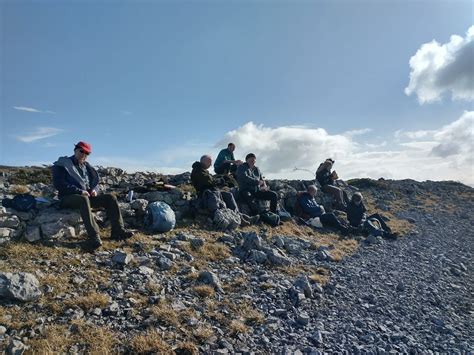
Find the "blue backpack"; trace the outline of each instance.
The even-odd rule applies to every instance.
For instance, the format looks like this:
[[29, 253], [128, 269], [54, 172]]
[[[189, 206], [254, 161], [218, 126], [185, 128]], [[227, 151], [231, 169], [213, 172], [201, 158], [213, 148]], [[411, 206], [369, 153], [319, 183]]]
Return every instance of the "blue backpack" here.
[[6, 198], [2, 200], [2, 205], [3, 207], [12, 208], [18, 211], [25, 212], [29, 211], [36, 208], [36, 201], [35, 197], [30, 194], [21, 194], [16, 196], [12, 199]]
[[176, 221], [175, 213], [174, 212], [169, 205], [163, 202], [151, 202], [148, 206], [145, 212], [144, 220], [144, 224], [145, 228], [151, 232], [158, 232], [162, 233], [167, 232], [171, 230], [175, 227]]

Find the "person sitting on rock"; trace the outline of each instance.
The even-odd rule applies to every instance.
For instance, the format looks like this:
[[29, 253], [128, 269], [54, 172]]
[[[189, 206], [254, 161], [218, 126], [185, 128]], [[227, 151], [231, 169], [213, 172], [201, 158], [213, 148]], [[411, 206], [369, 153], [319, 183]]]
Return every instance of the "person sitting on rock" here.
[[380, 214], [376, 213], [369, 216], [366, 215], [367, 210], [363, 202], [363, 195], [359, 192], [353, 193], [353, 195], [347, 206], [346, 212], [347, 214], [347, 218], [351, 227], [356, 229], [357, 231], [364, 232], [368, 234], [373, 234], [377, 236], [382, 236], [386, 238], [394, 238], [398, 237], [398, 233], [392, 233], [391, 228], [386, 223], [384, 219]]
[[220, 151], [215, 161], [214, 166], [214, 170], [216, 174], [220, 174], [227, 175], [230, 173], [236, 173], [237, 167], [243, 163], [241, 160], [236, 160], [234, 157], [235, 143], [229, 143], [228, 146]]
[[239, 192], [241, 197], [249, 206], [253, 214], [258, 214], [259, 210], [255, 200], [263, 200], [270, 201], [270, 212], [277, 213], [278, 196], [276, 192], [270, 190], [265, 181], [259, 168], [255, 166], [256, 160], [255, 154], [249, 153], [246, 157], [246, 162], [240, 165], [237, 170], [237, 179], [239, 186]]
[[254, 224], [258, 222], [259, 218], [258, 217], [250, 217], [239, 212], [238, 206], [232, 193], [228, 191], [220, 190], [218, 182], [213, 177], [208, 170], [212, 163], [212, 158], [208, 155], [203, 155], [199, 161], [194, 162], [192, 166], [191, 179], [192, 184], [205, 208], [212, 212], [212, 213], [221, 208], [228, 208], [240, 214], [243, 225]]
[[323, 192], [329, 194], [333, 196], [336, 202], [336, 209], [340, 210], [345, 211], [347, 202], [347, 197], [342, 189], [336, 186], [335, 186], [334, 182], [339, 178], [335, 170], [331, 172], [332, 167], [335, 162], [333, 159], [329, 158], [325, 160], [325, 162], [321, 163], [317, 169], [316, 174], [316, 178], [320, 185]]
[[316, 185], [311, 185], [307, 187], [307, 191], [302, 193], [298, 198], [299, 209], [301, 210], [303, 216], [309, 218], [314, 218], [319, 217], [321, 224], [325, 227], [331, 227], [335, 228], [340, 231], [344, 234], [348, 234], [348, 227], [342, 223], [338, 219], [334, 213], [326, 213], [324, 207], [318, 204], [315, 198], [318, 191]]
[[89, 155], [92, 151], [91, 145], [85, 142], [81, 141], [74, 146], [74, 155], [61, 157], [52, 165], [52, 173], [53, 185], [57, 189], [61, 208], [79, 209], [89, 238], [87, 243], [90, 248], [95, 249], [99, 248], [102, 244], [99, 233], [99, 227], [96, 222], [92, 213], [91, 208], [105, 208], [107, 215], [112, 227], [111, 234], [111, 239], [118, 240], [126, 239], [132, 237], [133, 233], [125, 229], [120, 209], [115, 195], [109, 194], [98, 194], [99, 177], [97, 172], [86, 160]]

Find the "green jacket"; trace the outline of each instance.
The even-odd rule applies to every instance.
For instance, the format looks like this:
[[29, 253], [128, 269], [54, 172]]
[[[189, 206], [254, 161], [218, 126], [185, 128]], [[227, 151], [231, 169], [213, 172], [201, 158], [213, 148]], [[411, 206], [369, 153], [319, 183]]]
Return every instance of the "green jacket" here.
[[233, 152], [231, 152], [227, 149], [229, 148], [225, 148], [220, 151], [214, 163], [214, 169], [218, 168], [224, 161], [233, 160], [235, 160]]
[[192, 184], [196, 190], [199, 196], [206, 190], [215, 188], [216, 184], [212, 176], [207, 169], [203, 168], [200, 162], [196, 161], [192, 166], [191, 179]]

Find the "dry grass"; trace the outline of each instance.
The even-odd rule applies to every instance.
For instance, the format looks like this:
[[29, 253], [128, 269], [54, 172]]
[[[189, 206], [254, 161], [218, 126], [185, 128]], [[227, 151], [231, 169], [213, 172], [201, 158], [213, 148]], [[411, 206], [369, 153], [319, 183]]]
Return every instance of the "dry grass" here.
[[174, 353], [176, 354], [178, 353], [184, 355], [197, 355], [199, 352], [197, 346], [193, 343], [188, 341], [188, 342], [181, 343], [177, 345], [175, 350]]
[[179, 325], [178, 313], [170, 307], [170, 305], [165, 302], [155, 305], [150, 308], [151, 313], [156, 319], [158, 323], [167, 326], [173, 326], [175, 327]]
[[248, 331], [248, 327], [242, 322], [238, 320], [232, 320], [229, 325], [229, 329], [231, 334], [233, 335], [241, 333], [247, 333]]
[[27, 186], [23, 185], [12, 185], [10, 188], [10, 193], [17, 195], [22, 194], [26, 194], [30, 192], [30, 190]]
[[134, 336], [130, 341], [129, 346], [132, 354], [148, 354], [152, 353], [165, 354], [173, 354], [172, 349], [162, 338], [159, 332], [155, 330], [148, 330], [150, 331]]
[[193, 336], [196, 338], [198, 342], [203, 343], [207, 340], [214, 335], [214, 332], [210, 325], [206, 324], [202, 325], [200, 325], [197, 329], [193, 331]]
[[317, 268], [315, 271], [315, 272], [308, 276], [309, 279], [314, 282], [319, 284], [324, 285], [328, 282], [330, 278], [330, 274], [329, 270], [322, 268]]
[[105, 294], [94, 292], [85, 296], [81, 296], [71, 300], [66, 301], [65, 304], [68, 307], [78, 307], [82, 308], [86, 312], [94, 308], [105, 308], [108, 304], [110, 300], [109, 296]]
[[215, 291], [213, 287], [206, 285], [201, 285], [193, 287], [193, 292], [197, 294], [199, 297], [203, 298], [207, 298], [211, 297], [215, 295]]
[[81, 320], [71, 321], [71, 327], [64, 325], [55, 325], [47, 326], [44, 334], [40, 337], [29, 341], [28, 345], [30, 345], [32, 353], [37, 354], [54, 354], [67, 352], [70, 346], [78, 343], [86, 345], [87, 349], [86, 353], [97, 354], [111, 354], [115, 352], [114, 349], [117, 344], [117, 340], [115, 334], [106, 328], [88, 324]]

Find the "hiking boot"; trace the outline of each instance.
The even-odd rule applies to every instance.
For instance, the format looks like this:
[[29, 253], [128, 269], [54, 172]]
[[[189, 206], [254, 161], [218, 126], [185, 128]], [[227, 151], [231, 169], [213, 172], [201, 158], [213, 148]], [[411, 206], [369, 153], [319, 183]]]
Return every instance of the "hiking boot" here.
[[256, 216], [249, 217], [249, 223], [253, 225], [258, 223], [260, 220], [260, 216], [258, 215], [254, 215]]
[[384, 233], [383, 237], [387, 239], [395, 240], [396, 239], [400, 237], [401, 237], [400, 233], [396, 232], [394, 233]]
[[85, 246], [86, 248], [91, 250], [95, 250], [101, 247], [102, 246], [102, 242], [99, 236], [92, 236], [94, 237], [89, 237], [89, 239], [85, 242]]
[[250, 218], [252, 218], [247, 215], [243, 214], [240, 215], [241, 219], [241, 222], [240, 226], [243, 227], [248, 226], [252, 223], [250, 223]]
[[131, 238], [134, 234], [132, 231], [124, 229], [123, 229], [116, 231], [112, 231], [110, 239], [115, 240], [123, 240]]

